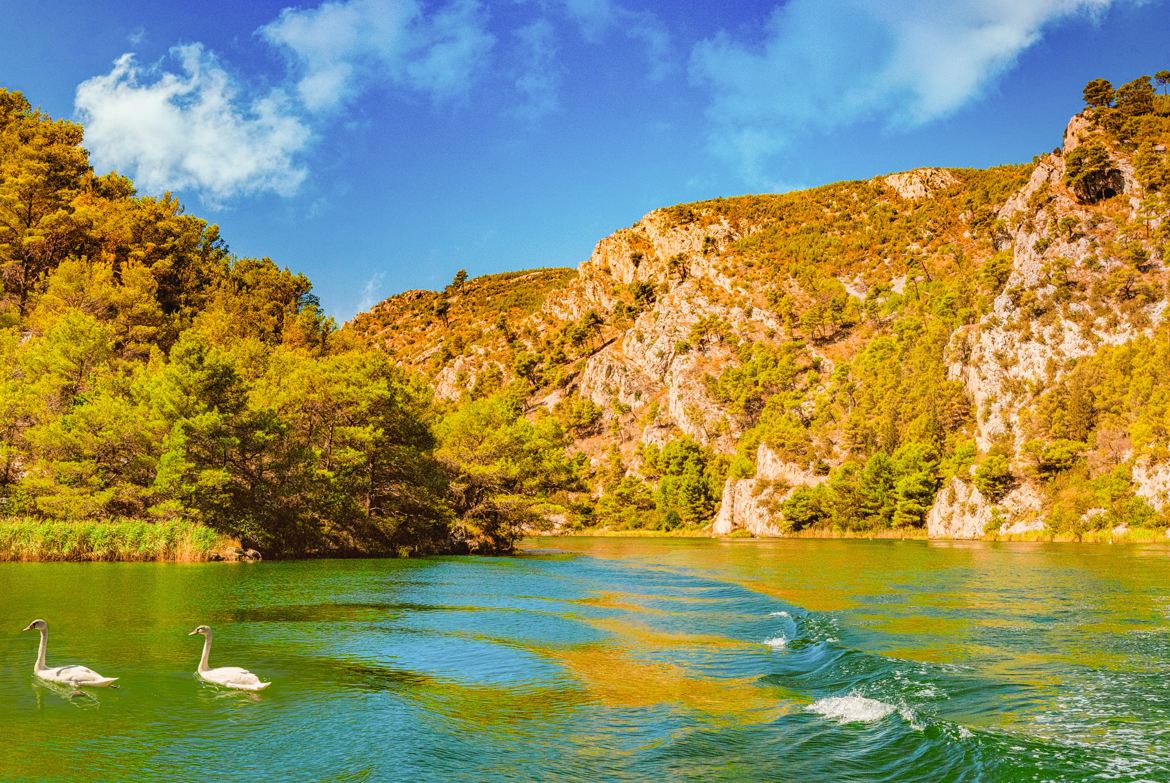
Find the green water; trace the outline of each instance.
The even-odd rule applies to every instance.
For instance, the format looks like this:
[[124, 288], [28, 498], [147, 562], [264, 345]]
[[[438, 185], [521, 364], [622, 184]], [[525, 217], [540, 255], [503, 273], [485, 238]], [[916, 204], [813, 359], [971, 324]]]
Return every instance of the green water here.
[[[838, 541], [733, 542], [632, 539], [547, 539], [529, 542], [527, 555], [511, 559], [447, 558], [416, 561], [335, 561], [246, 565], [0, 564], [0, 780], [907, 780], [1170, 780], [1170, 550], [1165, 547]], [[78, 699], [37, 684], [32, 675], [37, 637], [19, 630], [37, 616], [50, 620], [49, 665], [80, 663], [121, 679], [121, 688]], [[202, 622], [217, 629], [212, 665], [244, 665], [275, 683], [261, 695], [226, 693], [202, 686], [193, 676], [202, 641], [185, 633]]]

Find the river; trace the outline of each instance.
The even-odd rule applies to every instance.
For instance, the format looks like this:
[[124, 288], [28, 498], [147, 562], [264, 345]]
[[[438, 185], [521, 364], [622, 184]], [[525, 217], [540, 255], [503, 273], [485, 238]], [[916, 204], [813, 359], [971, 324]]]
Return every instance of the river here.
[[[520, 557], [225, 564], [0, 564], [0, 780], [204, 780], [208, 781], [559, 780], [999, 781], [1170, 780], [1170, 549], [1164, 546], [956, 543], [905, 541], [622, 539], [532, 539]], [[50, 621], [49, 665], [80, 663], [120, 679], [120, 688], [78, 697], [38, 684], [31, 673], [38, 639], [19, 630], [37, 616]], [[204, 622], [217, 631], [211, 665], [243, 665], [275, 683], [259, 695], [217, 691], [194, 679], [202, 639], [185, 634]]]

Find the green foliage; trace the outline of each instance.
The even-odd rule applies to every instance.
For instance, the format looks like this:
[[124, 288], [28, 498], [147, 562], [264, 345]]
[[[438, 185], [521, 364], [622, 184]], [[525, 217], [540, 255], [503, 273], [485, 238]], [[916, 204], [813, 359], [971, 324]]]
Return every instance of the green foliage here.
[[1069, 470], [1077, 464], [1087, 446], [1083, 442], [1064, 439], [1059, 439], [1045, 443], [1032, 442], [1030, 450], [1035, 456], [1037, 469], [1041, 476], [1051, 477]]
[[601, 527], [616, 530], [641, 529], [661, 529], [662, 521], [657, 512], [657, 507], [652, 493], [643, 481], [633, 476], [623, 476], [615, 483], [607, 487], [597, 502], [593, 514], [593, 523]]
[[1004, 453], [992, 452], [976, 470], [974, 477], [974, 484], [985, 497], [993, 502], [999, 501], [1015, 486], [1016, 480], [1011, 470], [1010, 460]]
[[987, 260], [980, 268], [979, 273], [980, 281], [991, 296], [998, 295], [1002, 290], [1010, 274], [1012, 267], [1012, 256], [1010, 252], [1000, 251]]
[[713, 515], [721, 493], [727, 465], [727, 460], [689, 437], [666, 443], [662, 448], [646, 447], [642, 455], [642, 472], [659, 479], [654, 498], [663, 529], [671, 529], [682, 525], [693, 526], [709, 520]]
[[807, 374], [813, 367], [813, 362], [802, 342], [774, 343], [755, 342], [741, 346], [738, 352], [739, 363], [725, 367], [718, 376], [709, 376], [706, 381], [708, 393], [747, 427], [755, 426], [769, 401], [776, 408], [789, 409], [799, 404], [806, 388]]
[[554, 416], [544, 416], [532, 421], [523, 416], [518, 400], [514, 395], [503, 393], [486, 399], [471, 402], [445, 416], [435, 428], [439, 443], [435, 454], [451, 477], [450, 492], [457, 518], [453, 527], [456, 545], [464, 551], [507, 552], [527, 527], [538, 525], [540, 520], [537, 510], [560, 492], [579, 488], [580, 463], [568, 456], [568, 437]]
[[640, 312], [650, 308], [656, 300], [656, 291], [653, 284], [645, 281], [639, 281], [630, 284], [629, 288], [636, 308]]
[[797, 488], [782, 506], [786, 522], [796, 530], [812, 526], [827, 526], [843, 530], [871, 530], [887, 528], [921, 527], [940, 485], [938, 456], [931, 445], [910, 441], [891, 453], [879, 451], [863, 463], [848, 461], [831, 472], [826, 482], [814, 487]]
[[603, 410], [589, 399], [575, 395], [571, 395], [559, 402], [554, 409], [554, 413], [558, 418], [564, 428], [575, 438], [587, 437], [598, 432]]
[[798, 531], [815, 526], [829, 519], [831, 514], [831, 496], [824, 484], [813, 486], [804, 486], [796, 488], [782, 504], [782, 513], [789, 529]]
[[1086, 106], [1090, 108], [1101, 107], [1108, 107], [1112, 105], [1114, 96], [1114, 91], [1111, 83], [1107, 80], [1098, 78], [1089, 82], [1084, 86], [1083, 96]]
[[1078, 146], [1065, 156], [1065, 169], [1064, 184], [1086, 203], [1093, 203], [1117, 194], [1122, 190], [1120, 172], [1114, 167], [1111, 157], [1104, 146], [1096, 142], [1087, 142]]
[[1127, 83], [1118, 88], [1115, 95], [1116, 107], [1122, 114], [1133, 117], [1152, 113], [1154, 108], [1154, 90], [1149, 76], [1143, 75], [1134, 80]]

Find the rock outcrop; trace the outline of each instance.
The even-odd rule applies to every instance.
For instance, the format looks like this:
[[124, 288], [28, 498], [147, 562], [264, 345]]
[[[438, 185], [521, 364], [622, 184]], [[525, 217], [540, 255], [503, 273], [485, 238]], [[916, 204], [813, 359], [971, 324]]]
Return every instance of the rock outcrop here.
[[897, 192], [899, 196], [907, 200], [916, 201], [929, 198], [939, 191], [959, 184], [958, 178], [949, 170], [934, 168], [922, 168], [884, 176], [883, 181]]
[[991, 503], [969, 479], [956, 476], [941, 490], [925, 519], [929, 538], [966, 539], [979, 539], [989, 534], [1014, 535], [1043, 529], [1043, 521], [1040, 517], [1042, 499], [1034, 486], [1026, 483], [1016, 487], [997, 503]]
[[739, 528], [757, 536], [778, 536], [783, 534], [784, 529], [780, 506], [797, 488], [822, 483], [826, 478], [782, 459], [762, 443], [757, 452], [757, 464], [755, 476], [749, 479], [728, 479], [725, 484], [719, 512], [713, 524], [713, 534], [726, 536]]

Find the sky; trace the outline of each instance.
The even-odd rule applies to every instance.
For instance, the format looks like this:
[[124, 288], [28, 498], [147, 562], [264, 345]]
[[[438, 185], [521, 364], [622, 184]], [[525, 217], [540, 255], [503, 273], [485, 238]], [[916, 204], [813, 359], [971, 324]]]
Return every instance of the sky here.
[[189, 211], [216, 223], [236, 256], [263, 257], [308, 275], [326, 308], [340, 323], [397, 291], [443, 287], [461, 267], [473, 275], [544, 266], [575, 266], [587, 258], [597, 240], [659, 206], [722, 196], [783, 191], [925, 166], [984, 166], [1025, 161], [1060, 144], [1064, 123], [1081, 108], [1081, 87], [1099, 76], [1117, 83], [1170, 66], [1170, 0], [739, 0], [730, 3], [638, 0], [334, 0], [293, 5], [260, 0], [160, 3], [155, 0], [1, 0], [0, 86], [18, 90], [51, 115], [83, 121], [94, 168], [131, 175], [141, 194], [176, 193]]

